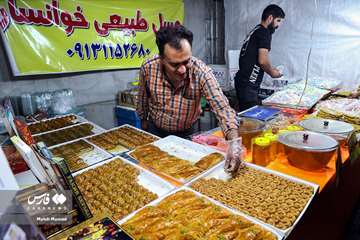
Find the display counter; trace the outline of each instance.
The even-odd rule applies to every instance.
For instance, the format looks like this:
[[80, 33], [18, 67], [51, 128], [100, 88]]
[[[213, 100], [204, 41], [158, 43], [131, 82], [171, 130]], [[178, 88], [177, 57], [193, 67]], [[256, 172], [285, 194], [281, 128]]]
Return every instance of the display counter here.
[[[315, 170], [304, 170], [294, 166], [290, 163], [286, 155], [277, 153], [277, 157], [264, 166], [268, 169], [311, 182], [319, 186], [319, 191], [304, 215], [294, 229], [286, 239], [343, 239], [348, 221], [350, 220], [352, 212], [359, 199], [360, 191], [360, 177], [358, 173], [360, 172], [360, 126], [355, 124], [357, 118], [350, 118], [338, 118], [337, 120], [344, 119], [353, 124], [354, 129], [346, 141], [340, 141], [340, 158], [333, 157], [323, 168]], [[208, 145], [226, 152], [227, 145], [222, 132], [219, 128], [217, 128], [193, 137], [193, 140]], [[311, 117], [322, 117], [324, 113], [318, 111], [310, 115], [295, 115], [294, 117], [299, 121]], [[251, 148], [246, 151], [245, 162], [253, 162]], [[287, 122], [288, 125], [294, 125], [294, 122]], [[283, 124], [282, 128], [287, 128]], [[358, 111], [358, 108], [352, 108]], [[266, 131], [265, 128], [262, 137]], [[336, 164], [339, 163], [341, 159], [341, 164]]]
[[[276, 120], [263, 125], [259, 124], [244, 123], [257, 129], [246, 142], [248, 148], [245, 154], [246, 167], [235, 176], [230, 176], [224, 172], [224, 162], [227, 145], [222, 132], [217, 128], [193, 137], [193, 142], [173, 136], [161, 139], [144, 131], [127, 125], [107, 130], [100, 129], [87, 134], [78, 134], [79, 127], [86, 125], [97, 127], [86, 120], [74, 117], [63, 119], [58, 118], [33, 125], [34, 135], [36, 140], [46, 139], [51, 145], [47, 159], [37, 152], [36, 156], [41, 164], [48, 161], [60, 167], [56, 169], [63, 174], [55, 176], [65, 178], [59, 181], [73, 193], [79, 222], [103, 214], [116, 222], [118, 228], [123, 227], [128, 234], [140, 239], [158, 236], [165, 238], [171, 236], [190, 238], [194, 236], [210, 237], [220, 239], [252, 234], [255, 239], [341, 239], [347, 222], [360, 195], [360, 155], [359, 134], [355, 128], [347, 144], [343, 140], [340, 145], [335, 139], [327, 136], [331, 143], [335, 143], [335, 151], [339, 145], [340, 155], [333, 154], [325, 166], [316, 170], [306, 170], [296, 167], [290, 162], [283, 148], [278, 144], [279, 138], [274, 132], [281, 134], [298, 133], [308, 133], [299, 126], [299, 122], [309, 116], [286, 112]], [[266, 149], [266, 154], [258, 154], [259, 161], [253, 161], [252, 146], [255, 142], [261, 151]], [[67, 236], [67, 229], [46, 232], [47, 236]], [[207, 228], [205, 223], [215, 223], [220, 216], [221, 220], [213, 232]], [[171, 225], [176, 220], [179, 225]], [[168, 212], [171, 208], [177, 213]], [[66, 129], [75, 129], [71, 133]], [[40, 149], [32, 148], [36, 152]], [[57, 158], [64, 158], [58, 162]]]

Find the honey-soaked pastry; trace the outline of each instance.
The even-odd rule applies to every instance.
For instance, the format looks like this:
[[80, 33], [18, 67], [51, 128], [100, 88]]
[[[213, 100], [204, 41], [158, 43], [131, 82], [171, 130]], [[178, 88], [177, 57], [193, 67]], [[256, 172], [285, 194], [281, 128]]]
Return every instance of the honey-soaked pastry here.
[[88, 123], [84, 123], [86, 124], [82, 124], [52, 132], [47, 133], [35, 136], [34, 135], [34, 140], [37, 142], [44, 142], [48, 147], [70, 141], [80, 138], [88, 136], [94, 134], [93, 130], [94, 126]]
[[90, 209], [93, 214], [103, 213], [106, 212], [116, 220], [118, 220], [123, 217], [140, 208], [157, 198], [158, 196], [139, 184], [137, 179], [139, 174], [138, 170], [130, 165], [124, 163], [119, 159], [115, 159], [107, 163], [82, 173], [76, 176], [75, 180]]
[[191, 178], [199, 174], [222, 160], [224, 156], [219, 153], [213, 153], [206, 156], [201, 159], [194, 165], [189, 161], [173, 156], [166, 152], [161, 150], [160, 148], [152, 144], [149, 144], [138, 147], [132, 152], [130, 154], [133, 158], [146, 165], [160, 172], [168, 175], [177, 179], [184, 180]]
[[89, 153], [94, 150], [94, 147], [90, 144], [82, 140], [60, 146], [50, 150], [54, 156], [64, 158], [64, 159], [68, 166], [71, 172], [77, 171], [84, 168], [88, 166], [84, 160], [82, 156], [84, 154]]
[[31, 133], [34, 134], [38, 134], [40, 133], [58, 129], [61, 128], [73, 125], [77, 123], [77, 117], [74, 115], [70, 115], [68, 116], [60, 117], [49, 120], [46, 120], [38, 122], [28, 125], [28, 127]]
[[201, 197], [196, 196], [192, 191], [181, 190], [169, 196], [163, 200], [156, 206], [147, 207], [143, 209], [121, 226], [136, 239], [205, 239], [213, 240], [226, 239], [244, 239], [273, 240], [277, 239], [274, 234], [240, 216], [231, 213], [223, 208], [212, 203]]
[[127, 149], [130, 149], [153, 142], [158, 139], [158, 138], [135, 129], [130, 127], [124, 126], [126, 127], [121, 127], [117, 129], [111, 130], [110, 131], [90, 138], [88, 140], [100, 147], [108, 151], [112, 152], [123, 151]]
[[200, 168], [205, 170], [209, 168], [219, 162], [224, 159], [224, 156], [222, 154], [218, 153], [214, 152], [216, 153], [212, 153], [202, 158], [197, 162], [196, 162], [195, 166], [199, 167]]
[[313, 194], [313, 188], [302, 184], [293, 182], [281, 177], [263, 172], [247, 167], [241, 170], [237, 176], [227, 181], [212, 178], [208, 179], [200, 179], [191, 186], [198, 191], [233, 208], [257, 218], [265, 222], [284, 230], [291, 227]]

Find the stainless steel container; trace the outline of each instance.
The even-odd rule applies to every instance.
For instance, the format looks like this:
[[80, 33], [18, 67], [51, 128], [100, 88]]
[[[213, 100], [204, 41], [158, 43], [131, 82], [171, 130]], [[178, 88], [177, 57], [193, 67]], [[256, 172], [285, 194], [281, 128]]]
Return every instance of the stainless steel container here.
[[290, 132], [282, 134], [278, 138], [279, 142], [284, 145], [284, 150], [288, 160], [290, 164], [298, 168], [311, 171], [321, 169], [326, 167], [330, 160], [336, 157], [337, 150], [339, 143], [333, 138], [324, 134], [308, 131], [298, 131], [294, 132]]
[[312, 119], [307, 119], [300, 122], [300, 125], [305, 129], [311, 131], [325, 134], [330, 136], [334, 138], [340, 142], [347, 139], [351, 133], [354, 129], [352, 125], [344, 122], [335, 120], [319, 118], [314, 118]]

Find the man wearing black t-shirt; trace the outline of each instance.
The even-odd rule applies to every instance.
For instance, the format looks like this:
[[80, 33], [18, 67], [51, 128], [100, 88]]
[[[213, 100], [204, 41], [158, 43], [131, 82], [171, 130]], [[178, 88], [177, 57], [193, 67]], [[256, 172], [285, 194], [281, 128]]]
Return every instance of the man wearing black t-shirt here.
[[265, 8], [262, 14], [262, 18], [261, 23], [251, 30], [244, 41], [240, 52], [239, 61], [239, 70], [236, 74], [235, 79], [235, 86], [237, 97], [239, 102], [240, 112], [260, 103], [258, 99], [258, 92], [263, 78], [264, 72], [268, 73], [273, 78], [278, 78], [283, 75], [275, 68], [271, 66], [268, 54], [271, 48], [271, 43], [272, 35], [280, 25], [285, 16], [284, 12], [279, 6], [272, 4]]

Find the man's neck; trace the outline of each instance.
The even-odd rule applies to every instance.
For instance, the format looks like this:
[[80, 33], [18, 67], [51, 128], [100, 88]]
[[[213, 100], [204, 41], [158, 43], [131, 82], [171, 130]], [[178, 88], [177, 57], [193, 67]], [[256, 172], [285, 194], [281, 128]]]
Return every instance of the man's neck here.
[[268, 23], [267, 25], [265, 21], [261, 21], [260, 26], [261, 24], [264, 28], [268, 28]]
[[174, 81], [166, 71], [164, 68], [164, 70], [165, 80], [168, 81], [173, 88], [176, 89], [181, 85], [181, 82]]

